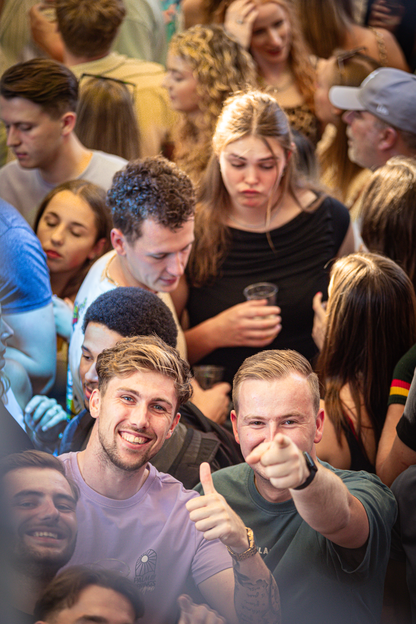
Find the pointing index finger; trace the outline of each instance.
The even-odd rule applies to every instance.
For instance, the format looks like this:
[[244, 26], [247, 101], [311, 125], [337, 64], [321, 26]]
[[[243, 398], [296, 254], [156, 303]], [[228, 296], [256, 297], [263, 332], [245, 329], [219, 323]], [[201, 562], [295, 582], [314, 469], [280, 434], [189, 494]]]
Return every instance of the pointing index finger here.
[[277, 444], [278, 448], [283, 449], [289, 446], [291, 442], [290, 438], [281, 433], [279, 433], [274, 437], [274, 442]]

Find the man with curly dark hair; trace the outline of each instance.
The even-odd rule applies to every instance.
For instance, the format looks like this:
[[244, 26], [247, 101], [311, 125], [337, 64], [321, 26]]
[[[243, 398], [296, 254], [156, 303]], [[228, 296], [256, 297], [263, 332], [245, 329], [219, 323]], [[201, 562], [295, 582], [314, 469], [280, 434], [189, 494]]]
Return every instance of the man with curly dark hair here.
[[[74, 328], [70, 344], [69, 358], [74, 394], [79, 404], [83, 405], [83, 394], [79, 376], [79, 368], [83, 338], [82, 329], [84, 315], [89, 305], [102, 293], [120, 286], [142, 287], [158, 294], [171, 310], [179, 326], [169, 293], [176, 288], [186, 266], [194, 238], [193, 228], [194, 224], [195, 196], [192, 184], [188, 176], [172, 163], [160, 156], [131, 162], [114, 177], [112, 188], [108, 191], [108, 203], [112, 211], [114, 228], [110, 234], [114, 250], [105, 255], [94, 264], [84, 281], [76, 298], [74, 312]], [[182, 355], [187, 355], [183, 334], [179, 328], [178, 349]]]

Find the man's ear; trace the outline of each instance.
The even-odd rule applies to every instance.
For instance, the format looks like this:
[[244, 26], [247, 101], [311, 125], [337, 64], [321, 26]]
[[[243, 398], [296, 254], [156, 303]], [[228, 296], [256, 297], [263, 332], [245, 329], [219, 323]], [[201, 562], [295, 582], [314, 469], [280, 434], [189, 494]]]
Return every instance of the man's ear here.
[[125, 246], [126, 242], [125, 237], [121, 231], [117, 228], [113, 228], [111, 231], [111, 242], [114, 249], [117, 253], [122, 256], [126, 255]]
[[171, 437], [173, 433], [174, 430], [179, 422], [181, 416], [179, 412], [178, 412], [173, 419], [172, 423], [167, 434], [165, 439], [167, 439]]
[[66, 113], [61, 117], [62, 130], [62, 134], [63, 136], [67, 136], [72, 132], [74, 131], [76, 120], [76, 113], [70, 111]]
[[314, 443], [317, 444], [322, 439], [324, 423], [324, 418], [325, 414], [323, 409], [321, 408], [318, 413], [316, 420], [316, 430], [314, 439]]
[[235, 410], [232, 410], [230, 413], [230, 417], [232, 424], [234, 436], [238, 444], [240, 444], [237, 427], [237, 415]]
[[395, 145], [398, 139], [398, 134], [395, 129], [391, 127], [386, 127], [388, 128], [383, 129], [381, 138], [379, 142], [379, 149], [383, 151], [388, 151], [392, 149]]
[[93, 391], [89, 400], [89, 409], [91, 416], [95, 419], [99, 417], [100, 409], [100, 401], [101, 397], [100, 392], [98, 388], [95, 388]]

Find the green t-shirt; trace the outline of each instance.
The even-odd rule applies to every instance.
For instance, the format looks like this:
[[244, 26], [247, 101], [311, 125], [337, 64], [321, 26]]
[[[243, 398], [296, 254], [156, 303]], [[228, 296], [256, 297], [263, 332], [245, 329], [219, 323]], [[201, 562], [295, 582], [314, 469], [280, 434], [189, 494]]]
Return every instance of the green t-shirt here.
[[[255, 486], [252, 469], [245, 463], [220, 470], [213, 474], [214, 487], [224, 496], [233, 509], [254, 532], [255, 541], [261, 555], [274, 576], [279, 587], [282, 609], [282, 623], [291, 624], [378, 624], [380, 620], [385, 572], [389, 556], [391, 530], [397, 514], [395, 500], [391, 492], [376, 476], [363, 472], [341, 471], [321, 462], [326, 467], [340, 476], [351, 493], [363, 503], [369, 519], [370, 535], [364, 557], [358, 565], [356, 551], [338, 547], [309, 526], [298, 513], [292, 500], [281, 503], [270, 503], [259, 494]], [[201, 492], [201, 485], [194, 488]]]

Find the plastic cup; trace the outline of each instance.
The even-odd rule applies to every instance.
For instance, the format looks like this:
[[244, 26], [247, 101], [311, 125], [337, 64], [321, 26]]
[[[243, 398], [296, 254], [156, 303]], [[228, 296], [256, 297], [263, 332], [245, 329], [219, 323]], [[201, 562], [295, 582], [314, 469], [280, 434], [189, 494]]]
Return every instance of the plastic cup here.
[[211, 365], [202, 365], [198, 366], [194, 366], [193, 369], [194, 375], [200, 386], [205, 390], [209, 389], [216, 383], [222, 381], [225, 368], [223, 366]]
[[276, 296], [278, 291], [278, 287], [274, 284], [266, 282], [262, 282], [258, 283], [255, 283], [248, 286], [244, 289], [243, 293], [247, 301], [248, 300], [256, 300], [267, 299], [267, 305], [273, 306], [276, 305]]

